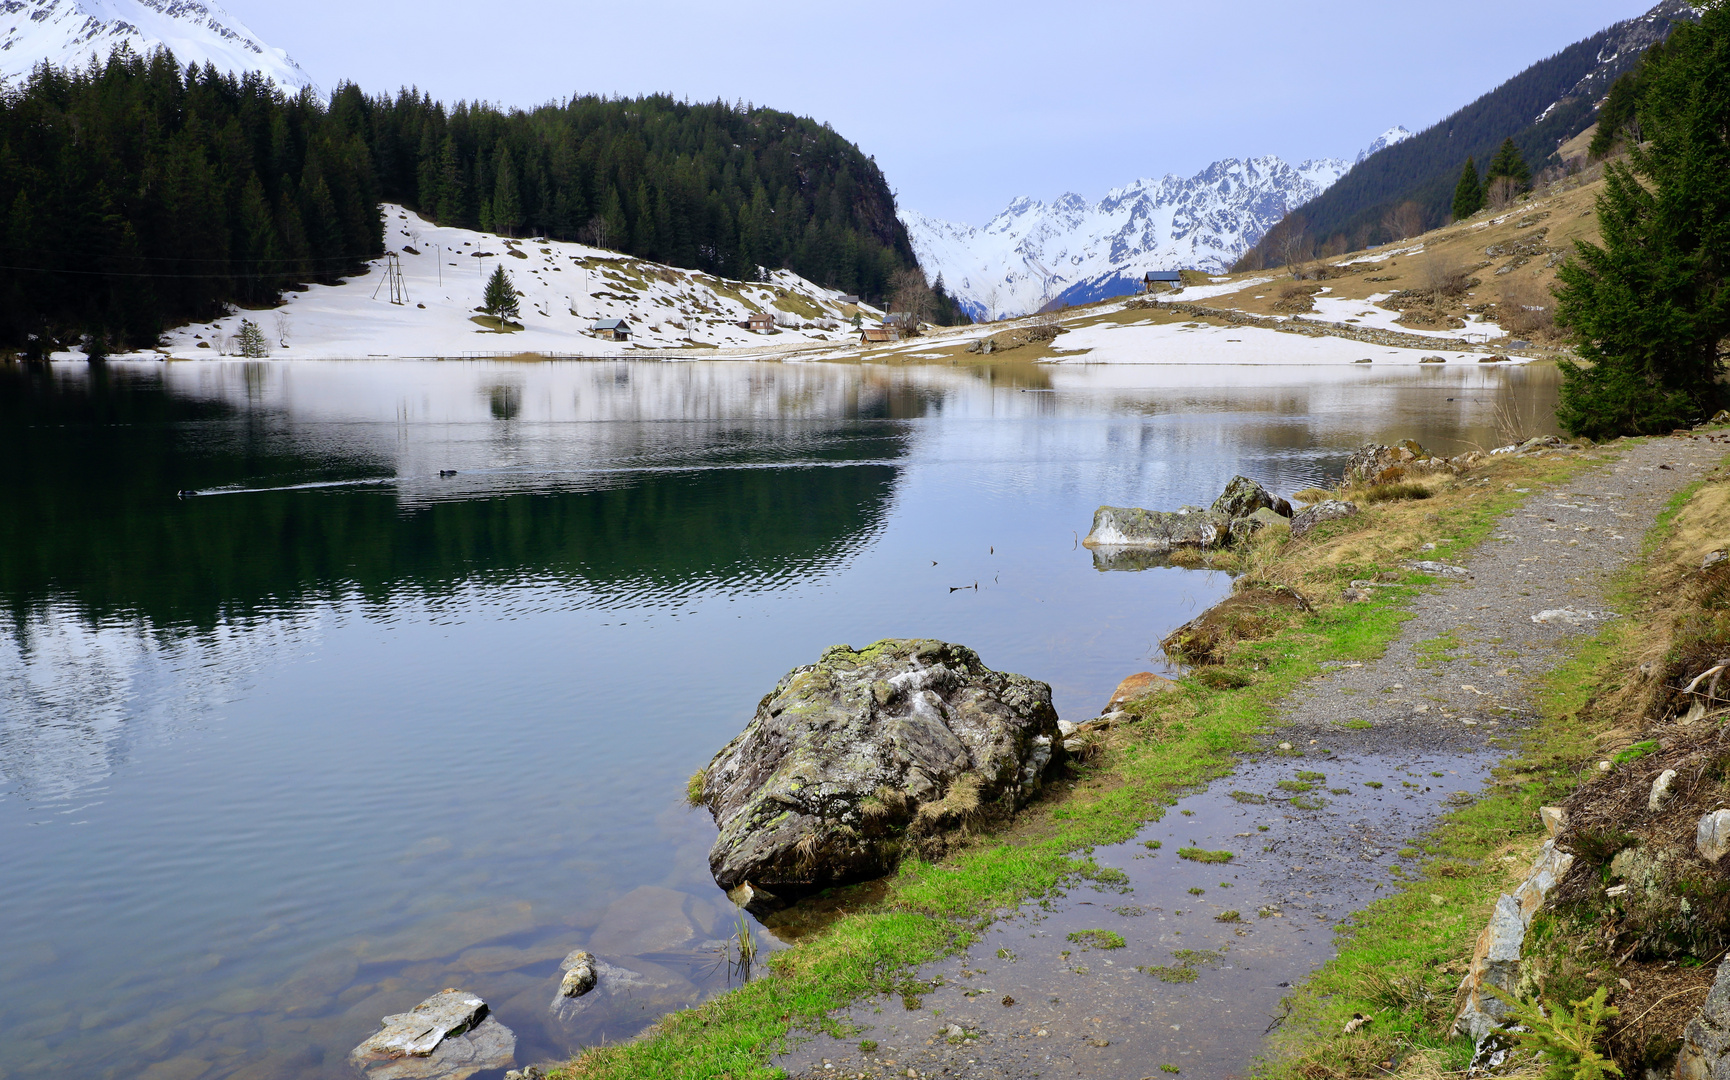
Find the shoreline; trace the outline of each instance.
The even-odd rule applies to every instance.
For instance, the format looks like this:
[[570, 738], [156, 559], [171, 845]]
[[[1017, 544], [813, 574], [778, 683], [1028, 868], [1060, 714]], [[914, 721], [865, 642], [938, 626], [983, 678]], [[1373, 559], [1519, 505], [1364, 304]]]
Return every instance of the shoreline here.
[[[1243, 646], [1223, 677], [1205, 670], [1184, 678], [1184, 692], [1140, 710], [1139, 722], [1113, 729], [1101, 764], [1082, 770], [1069, 790], [1021, 815], [1014, 825], [934, 865], [910, 863], [885, 882], [885, 895], [772, 958], [767, 976], [695, 1009], [665, 1018], [630, 1045], [592, 1049], [551, 1075], [577, 1077], [669, 1075], [766, 1076], [770, 1058], [818, 1031], [843, 1034], [831, 1012], [903, 986], [922, 965], [960, 954], [1017, 904], [1090, 882], [1111, 884], [1115, 875], [1094, 856], [1098, 846], [1127, 843], [1180, 799], [1240, 767], [1239, 757], [1280, 727], [1280, 710], [1293, 693], [1313, 683], [1331, 660], [1361, 663], [1378, 658], [1395, 640], [1419, 591], [1441, 583], [1436, 576], [1403, 567], [1429, 543], [1439, 546], [1435, 558], [1458, 558], [1477, 547], [1528, 495], [1515, 484], [1561, 483], [1622, 452], [1616, 443], [1588, 454], [1497, 460], [1470, 474], [1488, 484], [1445, 483], [1432, 500], [1372, 507], [1356, 523], [1327, 528], [1286, 555], [1303, 565], [1318, 603], [1316, 615], [1287, 619], [1274, 635]], [[1216, 567], [1265, 576], [1280, 565], [1277, 553], [1258, 547], [1212, 560]], [[1392, 578], [1390, 602], [1342, 604], [1338, 598], [1349, 579]], [[673, 1067], [694, 1057], [717, 1065], [696, 1073]], [[849, 898], [839, 889], [835, 905], [845, 911]]]

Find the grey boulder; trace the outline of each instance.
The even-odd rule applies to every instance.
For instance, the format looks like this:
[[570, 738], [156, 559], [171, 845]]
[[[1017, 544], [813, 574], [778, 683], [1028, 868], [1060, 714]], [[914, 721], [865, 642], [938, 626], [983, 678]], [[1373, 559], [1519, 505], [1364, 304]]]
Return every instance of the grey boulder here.
[[1363, 446], [1348, 460], [1342, 479], [1345, 487], [1364, 487], [1407, 480], [1415, 477], [1454, 471], [1447, 460], [1435, 456], [1414, 440], [1408, 439], [1391, 446], [1372, 444]]
[[1730, 1080], [1730, 959], [1719, 966], [1713, 985], [1699, 1014], [1686, 1026], [1675, 1072], [1676, 1080]]
[[1091, 531], [1082, 543], [1089, 548], [1137, 548], [1153, 551], [1168, 551], [1180, 547], [1212, 549], [1224, 546], [1229, 541], [1231, 518], [1199, 507], [1186, 506], [1172, 512], [1149, 511], [1145, 509], [1101, 506], [1096, 511]]
[[1290, 529], [1290, 520], [1271, 508], [1263, 507], [1246, 516], [1234, 518], [1230, 526], [1230, 533], [1234, 543], [1241, 542], [1265, 529]]
[[763, 699], [747, 728], [716, 755], [700, 776], [700, 801], [712, 812], [720, 832], [709, 854], [713, 878], [741, 904], [758, 913], [825, 888], [881, 876], [894, 868], [904, 847], [934, 841], [946, 830], [1007, 816], [1023, 805], [1061, 765], [1057, 721], [1048, 684], [987, 668], [970, 648], [935, 640], [888, 639], [858, 651], [845, 645], [828, 648], [816, 663], [792, 669]]
[[1320, 525], [1352, 516], [1359, 512], [1356, 505], [1348, 501], [1330, 499], [1315, 504], [1297, 512], [1293, 517], [1290, 524], [1292, 536], [1297, 539], [1306, 535]]
[[350, 1061], [368, 1080], [462, 1080], [478, 1071], [502, 1069], [514, 1060], [515, 1034], [490, 1016], [486, 1002], [475, 994], [448, 989], [425, 1000], [406, 1013], [385, 1016], [380, 1030], [357, 1046], [349, 1055]]

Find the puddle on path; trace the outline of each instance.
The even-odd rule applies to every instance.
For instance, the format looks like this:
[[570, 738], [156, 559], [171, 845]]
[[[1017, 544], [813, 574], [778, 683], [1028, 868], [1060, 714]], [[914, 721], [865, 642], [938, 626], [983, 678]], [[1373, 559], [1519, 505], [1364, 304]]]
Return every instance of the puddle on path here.
[[[1448, 806], [1469, 800], [1499, 754], [1265, 755], [1178, 804], [1129, 843], [1095, 849], [1095, 860], [1127, 875], [1122, 892], [1080, 886], [1045, 904], [1028, 904], [990, 929], [968, 952], [922, 969], [919, 979], [942, 982], [910, 1010], [899, 995], [864, 1001], [839, 1017], [864, 1030], [849, 1041], [820, 1036], [775, 1061], [795, 1077], [963, 1076], [985, 1080], [1080, 1076], [1096, 1080], [1144, 1080], [1170, 1064], [1191, 1080], [1221, 1080], [1246, 1076], [1291, 984], [1334, 955], [1333, 928], [1386, 889], [1401, 852], [1424, 834]], [[1121, 934], [1123, 948], [1103, 948], [1070, 939], [1093, 929]], [[1229, 864], [1206, 864], [1179, 857], [1179, 848], [1233, 852]], [[1277, 786], [1282, 782], [1313, 785], [1295, 793]], [[944, 1034], [951, 1024], [968, 1033], [960, 1039]], [[1240, 921], [1219, 921], [1232, 910]]]

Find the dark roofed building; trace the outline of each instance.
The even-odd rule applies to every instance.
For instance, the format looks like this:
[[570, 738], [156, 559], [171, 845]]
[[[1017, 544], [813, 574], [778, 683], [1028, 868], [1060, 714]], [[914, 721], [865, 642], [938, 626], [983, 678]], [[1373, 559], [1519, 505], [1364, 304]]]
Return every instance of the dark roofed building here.
[[629, 339], [631, 335], [631, 327], [625, 319], [601, 319], [593, 325], [592, 330], [595, 336], [607, 340], [623, 341]]

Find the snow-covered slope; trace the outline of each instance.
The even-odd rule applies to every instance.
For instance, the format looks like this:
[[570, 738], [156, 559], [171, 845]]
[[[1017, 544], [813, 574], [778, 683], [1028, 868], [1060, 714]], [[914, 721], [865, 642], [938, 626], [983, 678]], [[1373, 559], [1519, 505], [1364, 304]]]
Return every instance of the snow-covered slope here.
[[[768, 350], [820, 342], [851, 343], [856, 337], [849, 322], [855, 311], [874, 323], [882, 312], [841, 302], [841, 293], [820, 287], [788, 271], [775, 271], [767, 282], [739, 282], [661, 265], [578, 244], [543, 240], [512, 240], [468, 230], [436, 226], [401, 207], [385, 203], [386, 245], [399, 256], [407, 303], [392, 304], [385, 259], [374, 260], [365, 274], [338, 284], [288, 293], [279, 312], [235, 312], [215, 322], [182, 326], [164, 335], [164, 349], [174, 357], [203, 358], [237, 353], [241, 319], [251, 319], [270, 341], [270, 358], [459, 357], [508, 353], [596, 356], [732, 347]], [[521, 293], [519, 331], [499, 334], [474, 322], [488, 276], [502, 264]], [[625, 319], [632, 325], [630, 342], [605, 341], [592, 335], [593, 324], [602, 319]], [[753, 331], [738, 325], [758, 311], [774, 316], [776, 328]]]
[[1372, 155], [1388, 147], [1404, 141], [1412, 137], [1414, 133], [1407, 129], [1402, 125], [1397, 125], [1383, 133], [1357, 155], [1356, 161], [1360, 163]]
[[[1021, 197], [979, 229], [905, 210], [901, 215], [923, 269], [933, 281], [940, 272], [946, 286], [976, 318], [1033, 312], [1051, 302], [1083, 303], [1136, 290], [1145, 271], [1187, 268], [1219, 272], [1230, 266], [1290, 210], [1314, 198], [1348, 171], [1352, 163], [1341, 159], [1315, 159], [1293, 166], [1275, 156], [1218, 161], [1195, 176], [1140, 180], [1112, 191], [1095, 205], [1070, 192], [1049, 204]], [[1410, 136], [1401, 126], [1384, 133], [1364, 155]]]
[[142, 57], [160, 47], [167, 47], [181, 64], [210, 64], [226, 72], [259, 71], [289, 93], [314, 85], [310, 77], [283, 50], [271, 48], [217, 4], [198, 0], [0, 0], [0, 82], [17, 80], [45, 60], [58, 67], [85, 67], [92, 58], [105, 62], [113, 50], [123, 44]]

